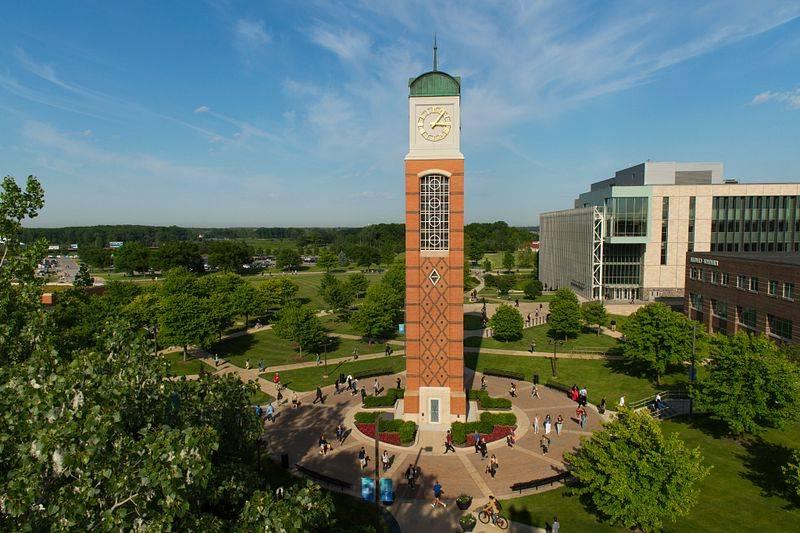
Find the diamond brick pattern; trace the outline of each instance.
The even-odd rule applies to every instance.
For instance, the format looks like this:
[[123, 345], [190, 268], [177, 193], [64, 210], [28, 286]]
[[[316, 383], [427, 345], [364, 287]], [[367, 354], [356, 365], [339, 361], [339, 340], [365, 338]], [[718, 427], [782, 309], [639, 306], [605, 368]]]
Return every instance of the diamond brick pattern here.
[[[422, 383], [427, 386], [447, 386], [448, 378], [447, 362], [448, 336], [448, 309], [447, 290], [448, 286], [446, 273], [448, 268], [446, 258], [424, 257], [421, 261], [421, 268], [423, 272], [432, 272], [421, 288], [420, 302], [421, 312], [420, 320], [421, 334], [420, 344], [421, 350], [421, 360], [420, 371]], [[434, 271], [437, 275], [435, 283], [433, 279]]]

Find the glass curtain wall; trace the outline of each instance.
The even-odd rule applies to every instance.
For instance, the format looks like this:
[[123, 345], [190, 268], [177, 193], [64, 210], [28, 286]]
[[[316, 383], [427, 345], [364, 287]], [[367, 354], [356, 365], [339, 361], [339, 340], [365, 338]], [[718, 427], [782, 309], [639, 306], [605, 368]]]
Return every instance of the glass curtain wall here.
[[612, 237], [616, 236], [623, 237], [627, 236], [640, 237], [647, 235], [648, 197], [614, 197], [606, 199], [606, 211], [607, 215], [606, 232], [606, 237]]
[[719, 196], [712, 199], [711, 251], [726, 252], [749, 252], [753, 251], [770, 252], [800, 252], [800, 196]]
[[605, 298], [615, 300], [622, 300], [639, 299], [642, 279], [642, 264], [645, 245], [637, 244], [613, 244], [605, 243], [603, 251], [603, 281]]

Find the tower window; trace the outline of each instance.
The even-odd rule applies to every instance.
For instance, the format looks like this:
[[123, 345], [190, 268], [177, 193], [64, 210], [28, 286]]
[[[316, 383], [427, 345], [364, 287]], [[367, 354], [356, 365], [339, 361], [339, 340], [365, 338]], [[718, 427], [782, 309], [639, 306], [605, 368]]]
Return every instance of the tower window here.
[[436, 174], [421, 177], [420, 188], [420, 249], [424, 251], [440, 251], [449, 249], [449, 178]]

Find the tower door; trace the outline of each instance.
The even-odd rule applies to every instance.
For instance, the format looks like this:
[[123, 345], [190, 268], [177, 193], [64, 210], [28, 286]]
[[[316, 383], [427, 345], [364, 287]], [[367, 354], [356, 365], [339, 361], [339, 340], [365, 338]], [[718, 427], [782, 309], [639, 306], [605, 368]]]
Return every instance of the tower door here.
[[430, 399], [430, 423], [440, 423], [440, 418], [439, 411], [440, 401], [439, 399]]

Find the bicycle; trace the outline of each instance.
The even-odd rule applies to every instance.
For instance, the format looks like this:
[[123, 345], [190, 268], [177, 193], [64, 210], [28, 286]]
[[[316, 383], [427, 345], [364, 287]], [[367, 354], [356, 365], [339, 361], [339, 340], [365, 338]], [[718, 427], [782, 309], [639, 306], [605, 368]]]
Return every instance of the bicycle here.
[[[494, 514], [494, 524], [501, 529], [508, 529], [509, 524], [507, 519], [499, 515]], [[485, 510], [481, 510], [478, 514], [478, 518], [481, 523], [485, 524], [489, 523], [492, 518], [493, 514], [488, 512]]]

